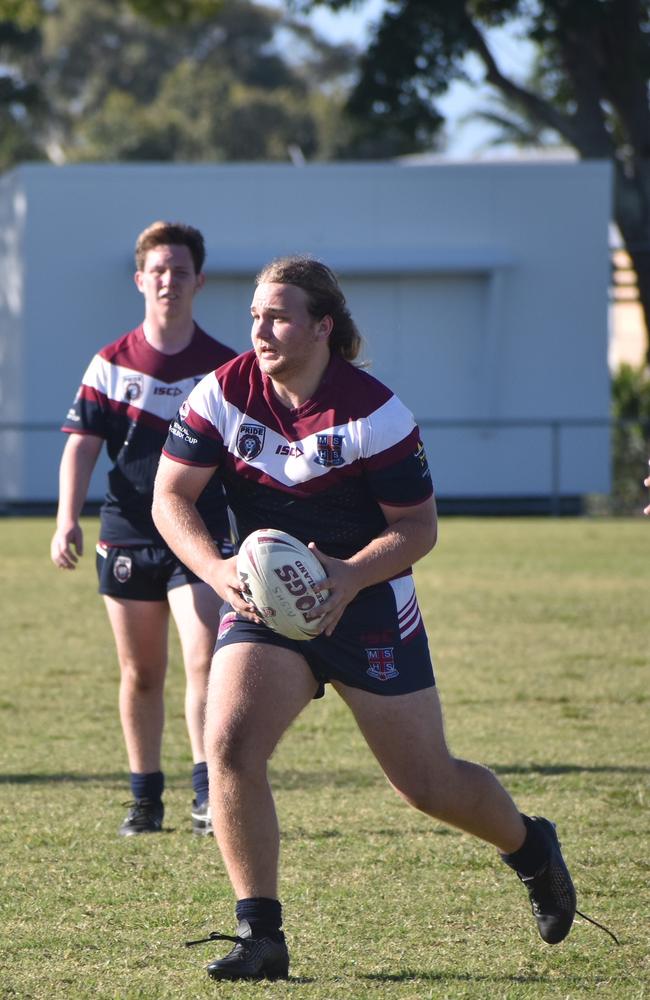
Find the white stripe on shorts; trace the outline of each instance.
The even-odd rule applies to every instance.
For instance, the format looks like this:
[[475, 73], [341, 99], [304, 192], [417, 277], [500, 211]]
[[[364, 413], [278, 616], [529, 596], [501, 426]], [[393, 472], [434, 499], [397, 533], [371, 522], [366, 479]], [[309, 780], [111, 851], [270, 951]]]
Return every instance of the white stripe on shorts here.
[[421, 626], [421, 616], [418, 604], [413, 577], [411, 575], [389, 581], [395, 596], [400, 637], [403, 641]]

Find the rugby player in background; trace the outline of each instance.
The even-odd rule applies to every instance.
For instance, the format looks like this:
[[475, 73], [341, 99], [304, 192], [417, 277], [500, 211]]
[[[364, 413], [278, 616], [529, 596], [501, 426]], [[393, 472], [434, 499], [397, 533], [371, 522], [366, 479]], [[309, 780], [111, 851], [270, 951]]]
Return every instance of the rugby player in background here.
[[[118, 833], [127, 836], [161, 831], [164, 813], [161, 753], [164, 718], [164, 684], [167, 667], [169, 618], [173, 615], [180, 639], [186, 676], [185, 714], [193, 758], [192, 830], [200, 835], [212, 833], [203, 727], [209, 671], [217, 632], [220, 596], [175, 557], [155, 527], [151, 515], [153, 484], [162, 446], [179, 403], [204, 375], [235, 356], [235, 352], [209, 336], [193, 320], [193, 300], [204, 283], [205, 244], [201, 232], [189, 225], [159, 221], [146, 228], [137, 239], [135, 251], [135, 282], [144, 299], [144, 322], [98, 352], [91, 361], [62, 429], [69, 435], [60, 464], [60, 484], [56, 530], [51, 543], [51, 560], [62, 569], [74, 570], [84, 547], [80, 516], [93, 470], [104, 444], [112, 464], [102, 509], [96, 561], [99, 583], [115, 640], [120, 668], [119, 710], [128, 759], [133, 800]], [[225, 558], [232, 553], [226, 505], [218, 480], [207, 481], [199, 503], [210, 537]]]

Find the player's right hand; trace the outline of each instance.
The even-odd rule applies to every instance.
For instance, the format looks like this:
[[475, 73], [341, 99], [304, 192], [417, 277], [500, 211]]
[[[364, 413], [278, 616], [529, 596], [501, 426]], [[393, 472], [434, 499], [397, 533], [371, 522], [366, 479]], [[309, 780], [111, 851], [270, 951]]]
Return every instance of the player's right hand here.
[[258, 614], [248, 595], [242, 591], [242, 585], [237, 570], [237, 557], [233, 556], [227, 559], [215, 560], [213, 573], [208, 581], [216, 592], [240, 615], [252, 621], [263, 623], [263, 619]]
[[51, 543], [50, 553], [53, 563], [60, 568], [72, 570], [76, 568], [79, 559], [83, 554], [83, 533], [80, 525], [77, 523], [66, 528], [58, 528], [53, 537]]

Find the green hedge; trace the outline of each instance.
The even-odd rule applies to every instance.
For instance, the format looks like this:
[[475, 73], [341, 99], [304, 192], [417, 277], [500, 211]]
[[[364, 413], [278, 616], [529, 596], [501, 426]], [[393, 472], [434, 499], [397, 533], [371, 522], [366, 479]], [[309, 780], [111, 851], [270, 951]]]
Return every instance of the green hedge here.
[[643, 506], [648, 503], [648, 491], [642, 486], [642, 480], [647, 474], [650, 451], [650, 370], [646, 367], [635, 367], [624, 363], [615, 374], [612, 380], [612, 415], [613, 421], [612, 444], [612, 484], [611, 505], [613, 513], [638, 513]]

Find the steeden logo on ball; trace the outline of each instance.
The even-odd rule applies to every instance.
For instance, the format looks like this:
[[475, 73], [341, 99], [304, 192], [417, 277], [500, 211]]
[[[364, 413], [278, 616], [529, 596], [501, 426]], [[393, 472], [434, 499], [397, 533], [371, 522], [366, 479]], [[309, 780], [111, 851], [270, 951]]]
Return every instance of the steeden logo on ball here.
[[300, 640], [312, 640], [320, 631], [320, 621], [311, 617], [327, 598], [329, 591], [319, 591], [316, 586], [327, 577], [324, 568], [308, 547], [291, 535], [277, 529], [260, 529], [247, 536], [237, 557], [237, 566], [243, 590], [269, 628], [287, 637]]

